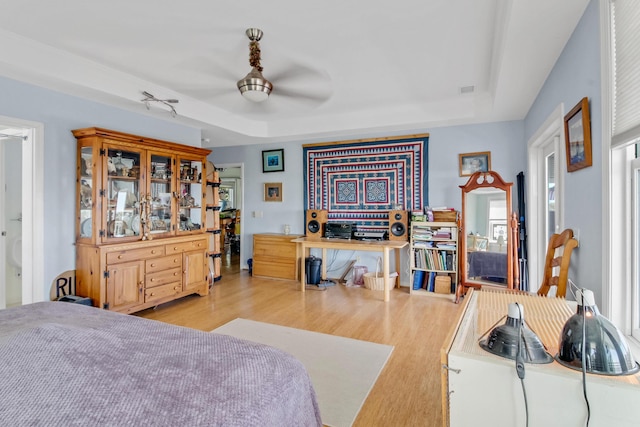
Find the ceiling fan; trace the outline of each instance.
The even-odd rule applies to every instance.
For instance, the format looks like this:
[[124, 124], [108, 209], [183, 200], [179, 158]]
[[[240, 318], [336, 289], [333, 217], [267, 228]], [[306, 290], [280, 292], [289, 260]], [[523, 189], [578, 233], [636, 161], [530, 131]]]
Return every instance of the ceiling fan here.
[[[257, 28], [250, 28], [246, 30], [246, 34], [250, 41], [249, 46], [249, 63], [252, 69], [245, 77], [237, 82], [237, 87], [244, 98], [256, 103], [266, 101], [273, 90], [277, 96], [289, 97], [301, 100], [308, 100], [318, 104], [326, 101], [330, 95], [327, 75], [307, 67], [297, 64], [283, 72], [274, 74], [272, 79], [277, 82], [277, 89], [274, 89], [274, 84], [263, 76], [261, 62], [261, 52], [259, 42], [263, 35], [263, 31]], [[312, 85], [304, 90], [290, 90], [285, 87], [294, 80], [301, 78], [306, 80], [310, 77], [315, 78]]]
[[262, 72], [263, 68], [260, 63], [260, 52], [259, 42], [263, 35], [262, 30], [255, 28], [250, 28], [246, 30], [246, 34], [250, 41], [249, 47], [250, 49], [249, 62], [253, 69], [242, 79], [237, 82], [237, 86], [241, 94], [250, 101], [257, 102], [261, 102], [267, 99], [273, 88], [272, 83], [263, 77]]

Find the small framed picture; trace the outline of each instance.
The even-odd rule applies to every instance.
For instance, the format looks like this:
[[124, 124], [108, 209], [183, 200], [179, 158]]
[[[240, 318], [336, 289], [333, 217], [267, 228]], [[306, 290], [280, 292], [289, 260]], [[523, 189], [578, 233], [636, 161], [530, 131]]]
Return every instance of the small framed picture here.
[[487, 172], [491, 170], [491, 156], [490, 152], [475, 152], [471, 153], [467, 153], [459, 154], [459, 176], [470, 176], [476, 172]]
[[264, 201], [271, 202], [282, 202], [282, 183], [264, 183]]
[[589, 108], [588, 98], [584, 97], [564, 118], [565, 139], [566, 149], [567, 171], [572, 172], [592, 165], [592, 155]]
[[263, 173], [268, 172], [275, 172], [284, 171], [284, 149], [279, 149], [275, 150], [262, 150], [263, 169]]

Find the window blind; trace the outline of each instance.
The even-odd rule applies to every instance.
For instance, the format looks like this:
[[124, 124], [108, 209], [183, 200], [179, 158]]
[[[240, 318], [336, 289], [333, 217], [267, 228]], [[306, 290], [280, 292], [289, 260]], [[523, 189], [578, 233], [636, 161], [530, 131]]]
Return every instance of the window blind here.
[[613, 69], [613, 89], [612, 146], [620, 146], [640, 137], [640, 0], [612, 0], [611, 4]]

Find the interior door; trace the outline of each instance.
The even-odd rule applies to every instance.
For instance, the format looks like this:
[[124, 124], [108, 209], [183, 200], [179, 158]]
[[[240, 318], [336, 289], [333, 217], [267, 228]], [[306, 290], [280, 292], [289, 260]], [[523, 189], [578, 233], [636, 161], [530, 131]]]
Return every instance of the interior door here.
[[0, 228], [1, 232], [0, 259], [0, 283], [0, 308], [22, 304], [22, 188], [22, 146], [23, 142], [22, 129], [4, 128], [0, 126], [0, 186], [1, 190], [0, 195]]
[[545, 231], [543, 240], [545, 249], [551, 235], [559, 231], [558, 224], [558, 212], [560, 200], [556, 196], [558, 184], [556, 178], [558, 175], [557, 165], [558, 161], [555, 148], [555, 144], [549, 144], [543, 148], [544, 164], [544, 170], [542, 175], [544, 180], [543, 187], [545, 192], [544, 197], [544, 203], [540, 205], [544, 210], [544, 225], [543, 230]]

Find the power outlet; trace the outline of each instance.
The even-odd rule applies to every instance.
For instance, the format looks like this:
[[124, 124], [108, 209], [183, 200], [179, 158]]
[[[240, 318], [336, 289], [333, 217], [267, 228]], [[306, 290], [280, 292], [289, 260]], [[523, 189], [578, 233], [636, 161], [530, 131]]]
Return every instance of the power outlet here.
[[356, 263], [359, 264], [360, 262], [360, 257], [358, 256], [356, 256]]

